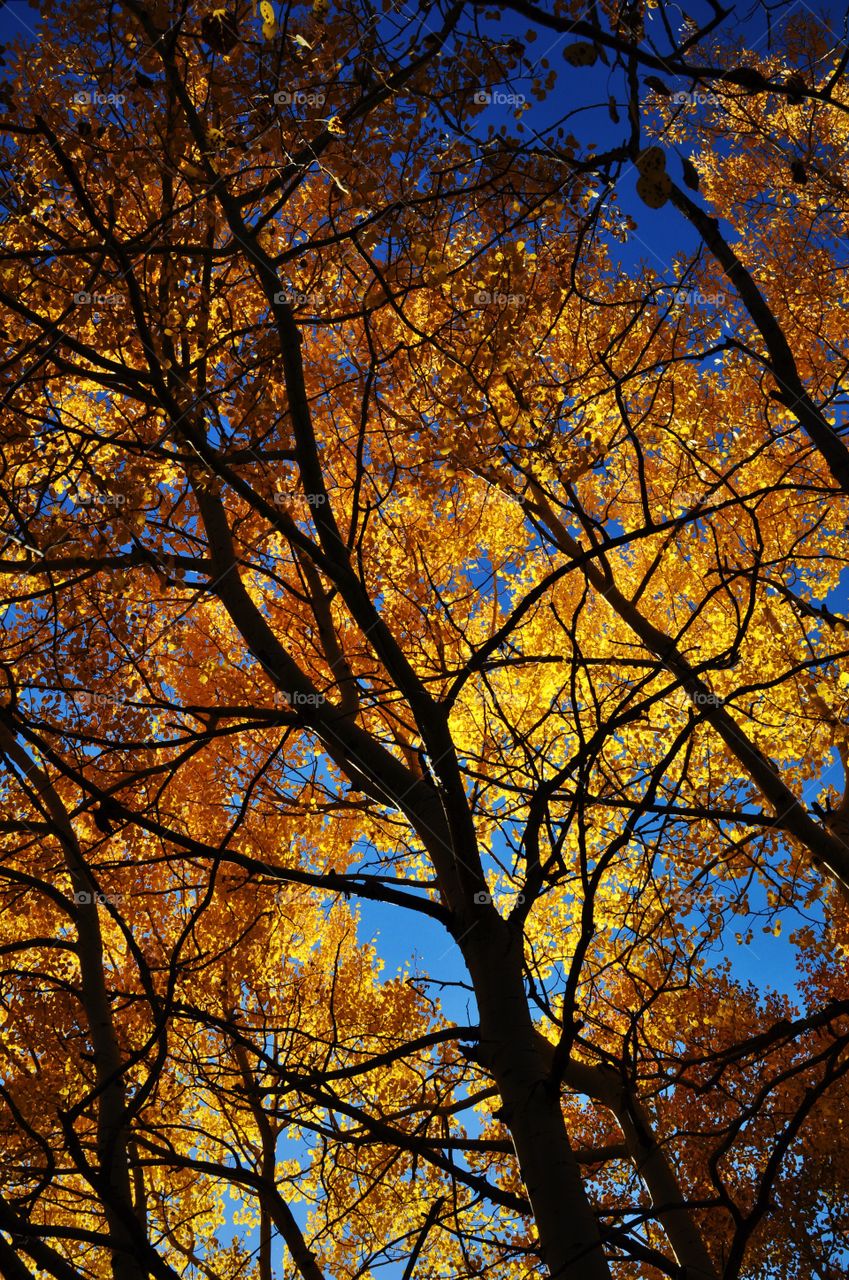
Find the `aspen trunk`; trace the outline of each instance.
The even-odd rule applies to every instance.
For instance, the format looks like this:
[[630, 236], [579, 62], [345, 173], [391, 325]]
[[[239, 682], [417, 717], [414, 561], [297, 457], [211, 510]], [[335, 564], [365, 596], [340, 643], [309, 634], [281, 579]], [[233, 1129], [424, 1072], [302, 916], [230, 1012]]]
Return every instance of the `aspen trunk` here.
[[557, 1088], [553, 1087], [532, 1021], [522, 978], [522, 937], [503, 921], [480, 922], [472, 931], [464, 949], [477, 997], [480, 1016], [482, 1058], [496, 1082], [503, 1102], [503, 1119], [510, 1131], [538, 1232], [542, 1256], [551, 1280], [611, 1280], [597, 1222], [584, 1188], [578, 1165], [568, 1139]]
[[93, 898], [94, 883], [89, 877], [69, 815], [46, 773], [35, 765], [5, 725], [0, 725], [0, 750], [26, 774], [38, 792], [61, 845], [72, 888], [79, 901], [76, 911], [77, 944], [76, 953], [80, 970], [80, 996], [93, 1054], [97, 1088], [96, 1149], [103, 1207], [111, 1242], [111, 1268], [113, 1280], [146, 1280], [149, 1270], [138, 1256], [139, 1237], [137, 1216], [133, 1201], [128, 1149], [129, 1137], [125, 1121], [126, 1097], [122, 1056], [114, 1025], [104, 966], [104, 950], [97, 905]]

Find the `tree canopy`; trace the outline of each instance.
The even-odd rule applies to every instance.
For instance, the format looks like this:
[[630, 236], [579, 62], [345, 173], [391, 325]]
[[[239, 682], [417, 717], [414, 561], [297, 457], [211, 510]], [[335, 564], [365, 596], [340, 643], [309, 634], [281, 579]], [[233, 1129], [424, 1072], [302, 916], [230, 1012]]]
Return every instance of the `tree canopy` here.
[[[37, 34], [7, 48], [0, 94], [0, 440], [0, 788], [0, 1273], [12, 1280], [662, 1280], [835, 1280], [849, 1275], [849, 1168], [842, 1129], [849, 1099], [849, 615], [849, 450], [846, 409], [849, 182], [849, 38], [844, 17], [783, 3], [733, 13], [712, 0], [689, 15], [665, 0], [436, 2], [141, 0], [44, 0]], [[374, 903], [421, 958], [396, 972], [367, 931]], [[787, 971], [742, 964], [763, 937]]]

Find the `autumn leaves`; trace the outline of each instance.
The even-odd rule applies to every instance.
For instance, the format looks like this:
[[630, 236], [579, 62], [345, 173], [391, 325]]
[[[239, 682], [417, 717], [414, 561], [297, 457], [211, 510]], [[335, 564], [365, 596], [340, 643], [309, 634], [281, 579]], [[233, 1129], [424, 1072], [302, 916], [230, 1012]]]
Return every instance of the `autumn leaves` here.
[[636, 166], [640, 174], [636, 187], [638, 195], [649, 208], [658, 209], [665, 204], [672, 189], [672, 183], [666, 171], [666, 158], [661, 148], [654, 146], [640, 153], [636, 161]]
[[[137, 38], [122, 9], [75, 0], [74, 18], [31, 53], [25, 102], [39, 102], [6, 150], [7, 176], [31, 202], [4, 215], [2, 557], [7, 609], [0, 671], [3, 781], [11, 815], [0, 831], [1, 1156], [22, 1180], [13, 1218], [0, 1216], [0, 1270], [11, 1221], [23, 1256], [57, 1280], [81, 1280], [142, 1256], [152, 1276], [269, 1280], [279, 1257], [305, 1280], [352, 1280], [388, 1269], [416, 1280], [620, 1277], [785, 1275], [797, 1280], [796, 1238], [815, 1235], [823, 1174], [840, 1223], [849, 1223], [849, 1175], [832, 1157], [848, 1038], [845, 973], [833, 960], [849, 937], [822, 875], [829, 834], [804, 815], [809, 794], [831, 831], [842, 808], [823, 763], [842, 740], [848, 676], [839, 589], [849, 561], [840, 494], [791, 414], [805, 401], [773, 393], [784, 345], [798, 355], [798, 383], [834, 418], [845, 354], [841, 247], [816, 236], [846, 215], [837, 160], [831, 189], [811, 162], [792, 209], [760, 200], [779, 125], [756, 87], [740, 95], [757, 141], [712, 145], [725, 122], [697, 93], [725, 95], [731, 77], [679, 73], [694, 88], [668, 128], [636, 83], [639, 137], [611, 111], [616, 143], [604, 151], [582, 112], [536, 138], [475, 132], [476, 106], [520, 106], [500, 90], [525, 54], [453, 8], [461, 55], [437, 58], [428, 13], [303, 5], [286, 16], [278, 4], [201, 5], [167, 41]], [[626, 48], [651, 63], [639, 4], [568, 23], [564, 61], [611, 77], [594, 109], [628, 98]], [[792, 902], [811, 1012], [745, 985], [729, 937], [772, 939]], [[686, 147], [682, 186], [700, 191], [700, 251], [677, 253], [623, 217], [615, 185], [634, 182], [646, 208], [686, 207], [670, 173]], [[358, 933], [353, 899], [380, 903], [393, 936], [417, 945], [411, 920], [445, 933], [414, 969], [393, 979]], [[91, 129], [70, 144], [38, 86], [55, 66], [77, 90], [83, 49]], [[716, 208], [740, 210], [739, 252], [749, 276], [708, 217]], [[816, 85], [814, 42], [781, 55]], [[841, 110], [810, 118], [841, 156]], [[118, 1199], [94, 1165], [111, 1154], [128, 1192]], [[807, 92], [798, 86], [781, 127], [794, 134]], [[450, 1022], [452, 990], [483, 1029]], [[804, 255], [815, 242], [821, 271], [813, 291]], [[160, 3], [161, 30], [183, 11]]]

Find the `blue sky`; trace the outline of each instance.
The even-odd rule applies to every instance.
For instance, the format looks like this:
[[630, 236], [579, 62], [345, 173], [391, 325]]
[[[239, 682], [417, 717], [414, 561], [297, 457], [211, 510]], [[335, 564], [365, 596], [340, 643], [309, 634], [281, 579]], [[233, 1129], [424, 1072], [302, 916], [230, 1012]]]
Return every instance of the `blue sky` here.
[[38, 19], [38, 8], [32, 6], [24, 0], [6, 0], [0, 11], [0, 41], [6, 43], [19, 35], [28, 37], [35, 32]]

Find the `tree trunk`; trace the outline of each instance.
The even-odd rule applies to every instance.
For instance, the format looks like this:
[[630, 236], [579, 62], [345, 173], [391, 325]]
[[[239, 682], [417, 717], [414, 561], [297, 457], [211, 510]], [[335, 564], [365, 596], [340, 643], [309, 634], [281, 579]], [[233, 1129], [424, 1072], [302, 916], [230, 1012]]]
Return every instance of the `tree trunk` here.
[[523, 982], [521, 934], [492, 913], [495, 918], [477, 923], [462, 946], [476, 992], [480, 1016], [482, 1060], [497, 1084], [503, 1104], [503, 1118], [511, 1134], [521, 1173], [534, 1214], [542, 1255], [551, 1280], [611, 1280], [597, 1221], [584, 1189], [578, 1165], [568, 1139], [557, 1088], [553, 1084], [532, 1021]]
[[112, 1017], [112, 1011], [104, 971], [104, 949], [93, 882], [88, 873], [68, 813], [45, 771], [36, 766], [4, 723], [0, 725], [0, 751], [13, 761], [35, 787], [62, 848], [66, 867], [77, 902], [75, 917], [77, 935], [76, 952], [80, 970], [80, 993], [93, 1055], [97, 1085], [96, 1148], [99, 1168], [95, 1170], [102, 1184], [98, 1188], [111, 1242], [111, 1268], [113, 1280], [147, 1280], [149, 1271], [138, 1254], [139, 1239], [138, 1222], [133, 1201], [128, 1149], [129, 1134], [125, 1122], [126, 1101], [123, 1060]]

